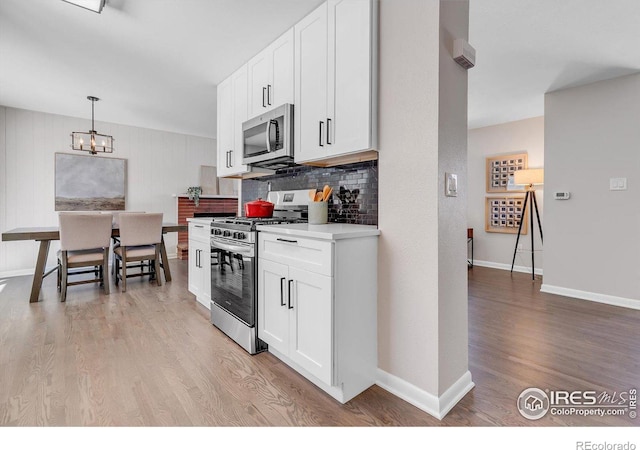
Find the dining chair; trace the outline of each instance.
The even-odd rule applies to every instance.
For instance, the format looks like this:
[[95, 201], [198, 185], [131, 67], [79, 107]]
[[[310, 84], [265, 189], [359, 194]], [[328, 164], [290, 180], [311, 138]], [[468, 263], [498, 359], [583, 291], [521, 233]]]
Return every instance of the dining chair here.
[[[61, 293], [60, 302], [66, 302], [67, 287], [74, 285], [99, 282], [104, 289], [106, 294], [110, 293], [109, 284], [108, 267], [110, 239], [112, 230], [112, 216], [107, 214], [85, 213], [59, 213], [59, 223], [60, 249], [57, 254], [58, 258], [58, 287]], [[94, 278], [73, 282], [69, 282], [69, 276], [88, 273], [94, 273]], [[92, 267], [90, 269], [71, 271], [69, 269]]]
[[[137, 213], [135, 214], [145, 213], [145, 211], [112, 211], [113, 223], [113, 228], [119, 229], [120, 223], [120, 215], [125, 214]], [[115, 253], [115, 249], [120, 245], [120, 240], [119, 236], [112, 236], [113, 249], [114, 251], [112, 258], [112, 262], [111, 271], [112, 275], [115, 275], [116, 259]], [[144, 264], [144, 261], [139, 264], [142, 265]]]
[[[120, 244], [114, 249], [115, 261], [115, 282], [117, 286], [122, 280], [122, 292], [126, 292], [126, 279], [130, 277], [136, 277], [150, 275], [153, 280], [154, 276], [158, 286], [162, 285], [160, 266], [160, 248], [162, 237], [162, 227], [163, 213], [128, 213], [119, 215], [119, 224]], [[143, 265], [139, 273], [127, 273], [127, 263], [132, 262], [141, 262], [150, 260], [149, 270], [145, 272]]]

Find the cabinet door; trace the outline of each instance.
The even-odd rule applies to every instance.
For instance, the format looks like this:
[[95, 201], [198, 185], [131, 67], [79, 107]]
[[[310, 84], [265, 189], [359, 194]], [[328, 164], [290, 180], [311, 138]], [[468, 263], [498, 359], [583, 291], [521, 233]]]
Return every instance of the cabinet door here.
[[324, 157], [326, 153], [326, 115], [327, 69], [327, 4], [325, 3], [303, 19], [294, 27], [295, 61], [295, 91], [294, 112], [295, 158], [296, 162], [310, 161]]
[[229, 156], [234, 146], [233, 121], [233, 99], [232, 80], [230, 76], [217, 86], [217, 170], [218, 176], [224, 176], [230, 174], [233, 170], [229, 162]]
[[332, 278], [292, 267], [289, 267], [289, 275], [293, 283], [291, 299], [290, 344], [289, 357], [295, 362], [328, 385], [333, 385], [332, 373], [333, 323]]
[[258, 277], [258, 336], [271, 347], [288, 356], [289, 351], [289, 313], [288, 290], [289, 286], [288, 279], [288, 266], [259, 258]]
[[370, 0], [328, 0], [328, 36], [329, 41], [328, 52], [328, 98], [327, 103], [328, 115], [327, 122], [329, 123], [327, 153], [329, 157], [371, 148], [371, 131], [372, 83], [371, 60], [372, 56], [371, 21], [372, 8]]
[[232, 132], [233, 144], [229, 158], [231, 167], [230, 174], [236, 174], [247, 172], [247, 166], [242, 164], [243, 140], [242, 124], [247, 120], [247, 65], [245, 65], [231, 75], [232, 85], [233, 109], [233, 125]]
[[266, 98], [267, 109], [272, 109], [286, 103], [294, 103], [294, 30], [292, 28], [284, 34], [269, 46], [269, 70], [270, 78], [267, 83]]
[[188, 254], [188, 290], [197, 297], [200, 293], [201, 287], [201, 275], [198, 262], [199, 262], [199, 253], [198, 242], [189, 239]]
[[250, 60], [247, 65], [248, 77], [248, 117], [252, 118], [266, 111], [267, 111], [267, 86], [269, 83], [269, 49], [267, 48]]
[[201, 276], [201, 283], [200, 295], [195, 298], [208, 309], [210, 309], [211, 295], [211, 255], [210, 244], [206, 243], [200, 243], [200, 253], [199, 260]]

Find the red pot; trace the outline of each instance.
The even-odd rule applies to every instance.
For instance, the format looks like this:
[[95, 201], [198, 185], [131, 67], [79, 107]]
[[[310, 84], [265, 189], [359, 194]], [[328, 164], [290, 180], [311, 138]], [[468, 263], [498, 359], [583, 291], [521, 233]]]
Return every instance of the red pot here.
[[254, 201], [245, 203], [245, 213], [246, 217], [268, 218], [272, 217], [274, 208], [274, 204], [270, 202], [264, 200], [260, 199]]

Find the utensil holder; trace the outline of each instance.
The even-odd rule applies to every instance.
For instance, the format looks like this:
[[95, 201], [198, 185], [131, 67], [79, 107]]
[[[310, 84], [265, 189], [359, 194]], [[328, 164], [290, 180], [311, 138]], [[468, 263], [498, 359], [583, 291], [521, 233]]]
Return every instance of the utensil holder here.
[[328, 203], [324, 201], [318, 202], [309, 202], [308, 209], [308, 224], [314, 225], [325, 224], [328, 222]]

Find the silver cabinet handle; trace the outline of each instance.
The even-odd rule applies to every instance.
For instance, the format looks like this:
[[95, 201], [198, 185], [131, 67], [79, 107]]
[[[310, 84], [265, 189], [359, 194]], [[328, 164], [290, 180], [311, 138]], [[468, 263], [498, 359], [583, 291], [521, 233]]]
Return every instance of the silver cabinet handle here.
[[297, 245], [298, 241], [296, 240], [292, 240], [281, 238], [277, 238], [277, 241], [289, 243], [296, 243]]
[[271, 90], [272, 88], [270, 84], [268, 84], [267, 87], [267, 104], [270, 105], [271, 105]]
[[323, 147], [324, 146], [322, 142], [323, 128], [324, 121], [319, 121], [319, 146]]
[[265, 95], [266, 89], [264, 86], [262, 89], [262, 106], [265, 107], [266, 107], [265, 100]]
[[331, 145], [333, 143], [329, 140], [331, 139], [330, 135], [331, 131], [330, 132], [331, 124], [331, 119], [329, 118], [327, 118], [327, 126], [326, 141], [328, 145]]
[[280, 294], [281, 306], [286, 306], [284, 299], [284, 290], [283, 281], [287, 280], [286, 279], [285, 277], [281, 277], [280, 282]]

